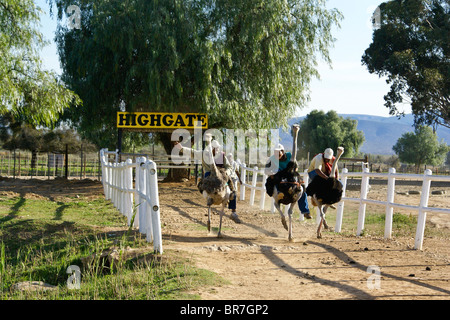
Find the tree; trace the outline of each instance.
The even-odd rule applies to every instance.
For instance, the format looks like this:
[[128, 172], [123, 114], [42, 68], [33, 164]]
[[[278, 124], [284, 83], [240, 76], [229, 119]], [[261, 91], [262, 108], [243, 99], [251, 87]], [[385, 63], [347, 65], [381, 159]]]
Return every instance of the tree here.
[[442, 140], [439, 143], [437, 136], [430, 127], [424, 126], [417, 126], [414, 132], [409, 132], [402, 135], [393, 147], [394, 152], [399, 156], [400, 161], [408, 163], [415, 164], [417, 173], [422, 164], [436, 165], [440, 165], [444, 163], [447, 154], [450, 150], [449, 146]]
[[352, 157], [357, 154], [364, 141], [364, 136], [363, 132], [357, 130], [357, 120], [345, 119], [337, 114], [334, 110], [326, 113], [322, 111], [314, 110], [300, 122], [300, 130], [298, 136], [298, 141], [299, 153], [305, 156], [309, 151], [312, 156], [322, 152], [329, 147], [336, 151], [338, 146], [343, 146], [345, 150], [345, 157]]
[[[115, 126], [116, 112], [122, 108], [129, 111], [192, 112], [208, 113], [210, 127], [225, 128], [276, 128], [287, 123], [297, 107], [302, 107], [307, 99], [310, 80], [318, 75], [316, 65], [319, 57], [330, 63], [328, 48], [332, 45], [331, 28], [339, 22], [341, 15], [335, 10], [326, 10], [324, 1], [276, 0], [259, 1], [253, 0], [169, 0], [165, 1], [133, 0], [88, 1], [84, 0], [49, 0], [49, 4], [56, 3], [60, 22], [68, 5], [78, 5], [81, 15], [81, 29], [72, 29], [60, 24], [56, 36], [64, 80], [84, 101], [83, 107], [71, 110], [65, 115], [83, 136], [103, 147], [114, 148], [117, 137]], [[170, 134], [158, 134], [168, 154], [171, 149]]]
[[392, 115], [399, 115], [403, 113], [396, 107], [403, 102], [410, 102], [416, 125], [423, 124], [429, 125], [436, 124], [450, 128], [450, 99], [449, 95], [450, 85], [450, 48], [448, 39], [450, 31], [449, 14], [450, 7], [447, 0], [393, 0], [380, 4], [380, 28], [374, 31], [372, 42], [362, 57], [362, 63], [367, 66], [370, 73], [375, 73], [380, 76], [387, 76], [387, 83], [391, 84], [390, 90], [385, 96], [386, 105]]
[[42, 35], [37, 29], [41, 10], [36, 6], [32, 0], [0, 0], [0, 84], [0, 114], [10, 113], [14, 116], [26, 116], [32, 125], [51, 125], [56, 122], [60, 113], [74, 104], [81, 104], [79, 97], [71, 91], [66, 89], [54, 73], [42, 69], [39, 51], [45, 44]]

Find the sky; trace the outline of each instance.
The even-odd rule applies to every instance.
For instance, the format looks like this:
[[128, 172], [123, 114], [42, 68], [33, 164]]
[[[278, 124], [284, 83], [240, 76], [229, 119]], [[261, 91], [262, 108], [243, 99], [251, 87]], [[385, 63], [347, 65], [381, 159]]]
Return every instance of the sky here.
[[[303, 116], [315, 109], [325, 111], [334, 110], [340, 114], [363, 114], [388, 117], [389, 113], [385, 106], [383, 97], [389, 90], [389, 86], [384, 78], [380, 78], [375, 74], [370, 74], [361, 62], [361, 57], [372, 41], [372, 28], [370, 20], [377, 6], [386, 0], [327, 0], [327, 8], [337, 8], [344, 16], [341, 22], [341, 28], [335, 28], [332, 33], [335, 39], [334, 47], [329, 50], [332, 63], [331, 69], [323, 60], [319, 61], [318, 69], [321, 79], [312, 81], [311, 86], [310, 100], [304, 108], [297, 111], [296, 116]], [[46, 39], [51, 43], [43, 49], [41, 55], [45, 68], [61, 73], [56, 45], [53, 41], [56, 28], [56, 18], [49, 17], [49, 5], [43, 0], [35, 0], [36, 4], [46, 12], [41, 18], [41, 31]], [[409, 106], [404, 106], [405, 113], [411, 113]]]

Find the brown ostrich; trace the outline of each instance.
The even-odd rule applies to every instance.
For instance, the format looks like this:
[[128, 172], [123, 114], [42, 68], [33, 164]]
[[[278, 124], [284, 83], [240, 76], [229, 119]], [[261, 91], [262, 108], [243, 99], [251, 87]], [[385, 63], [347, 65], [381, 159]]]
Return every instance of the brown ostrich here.
[[221, 237], [222, 218], [225, 213], [225, 208], [232, 196], [236, 196], [231, 192], [230, 186], [232, 182], [224, 168], [218, 168], [215, 163], [213, 156], [211, 145], [208, 145], [209, 151], [209, 161], [211, 161], [212, 167], [211, 174], [208, 176], [201, 179], [198, 184], [198, 188], [207, 202], [208, 210], [208, 219], [207, 224], [208, 232], [211, 232], [211, 205], [222, 205], [222, 209], [220, 213], [220, 220], [218, 233], [217, 237]]

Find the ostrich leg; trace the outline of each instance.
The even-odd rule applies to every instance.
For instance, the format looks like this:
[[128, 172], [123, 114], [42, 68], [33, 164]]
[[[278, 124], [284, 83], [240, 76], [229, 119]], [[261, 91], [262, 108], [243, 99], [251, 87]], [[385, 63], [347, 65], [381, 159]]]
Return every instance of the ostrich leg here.
[[323, 223], [324, 229], [328, 230], [329, 229], [328, 225], [326, 221], [326, 213], [329, 206], [330, 205], [325, 205], [324, 209], [323, 210]]
[[207, 226], [208, 232], [211, 232], [211, 208], [212, 207], [208, 206], [208, 217]]
[[217, 237], [220, 238], [222, 237], [221, 231], [222, 223], [222, 219], [225, 212], [225, 206], [226, 205], [222, 204], [222, 211], [220, 213], [220, 217], [219, 228]]
[[313, 195], [313, 197], [319, 209], [321, 219], [320, 220], [319, 225], [317, 231], [317, 238], [322, 238], [321, 230], [324, 223], [325, 217], [325, 213], [324, 213], [322, 201], [317, 199], [316, 195]]
[[281, 217], [281, 221], [283, 226], [286, 230], [289, 230], [287, 225], [285, 216], [281, 209], [280, 204], [275, 201], [274, 206], [275, 204], [275, 207], [278, 211], [279, 212]]
[[293, 241], [292, 230], [292, 216], [293, 206], [292, 203], [288, 211], [289, 219], [289, 231], [288, 229], [289, 235], [288, 239], [290, 242]]

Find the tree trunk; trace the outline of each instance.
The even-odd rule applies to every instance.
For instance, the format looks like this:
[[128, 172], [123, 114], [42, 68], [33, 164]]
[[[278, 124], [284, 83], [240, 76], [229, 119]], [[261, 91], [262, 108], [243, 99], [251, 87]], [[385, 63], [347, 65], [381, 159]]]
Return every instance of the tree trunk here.
[[[189, 179], [189, 173], [188, 169], [184, 169], [170, 168], [167, 177], [162, 181], [165, 182], [183, 182], [187, 180], [185, 179]], [[171, 133], [161, 132], [163, 133], [158, 133], [159, 139], [163, 145], [163, 146], [170, 161], [170, 156], [174, 145], [172, 141], [171, 140]], [[171, 165], [176, 165], [172, 163], [171, 163]]]

